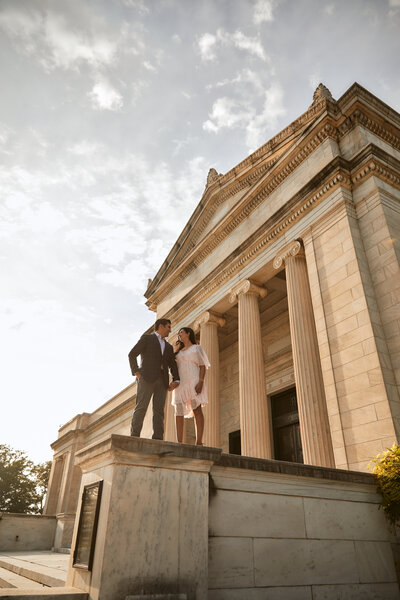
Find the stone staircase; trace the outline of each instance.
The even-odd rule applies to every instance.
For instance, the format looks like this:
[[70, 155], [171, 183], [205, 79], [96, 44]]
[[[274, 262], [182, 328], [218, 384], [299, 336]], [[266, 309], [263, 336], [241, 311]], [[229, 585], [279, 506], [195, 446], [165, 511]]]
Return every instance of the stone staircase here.
[[9, 598], [15, 600], [19, 598], [29, 600], [87, 600], [87, 594], [74, 588], [67, 588], [65, 584], [69, 560], [69, 555], [50, 552], [34, 552], [0, 552], [0, 600], [5, 600]]

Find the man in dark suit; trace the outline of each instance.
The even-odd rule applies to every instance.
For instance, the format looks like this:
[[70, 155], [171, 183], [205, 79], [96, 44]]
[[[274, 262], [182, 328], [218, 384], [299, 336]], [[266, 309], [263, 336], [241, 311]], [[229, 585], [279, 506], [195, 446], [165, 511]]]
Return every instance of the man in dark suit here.
[[[171, 333], [171, 323], [169, 319], [162, 318], [156, 321], [153, 334], [144, 334], [129, 353], [129, 360], [132, 373], [138, 379], [136, 405], [133, 414], [131, 425], [131, 436], [140, 437], [143, 421], [151, 398], [153, 395], [153, 439], [163, 439], [164, 427], [164, 408], [167, 389], [175, 389], [179, 384], [179, 375], [172, 346], [165, 339]], [[170, 370], [174, 381], [169, 386], [169, 370]], [[141, 366], [138, 368], [137, 357], [141, 354]]]

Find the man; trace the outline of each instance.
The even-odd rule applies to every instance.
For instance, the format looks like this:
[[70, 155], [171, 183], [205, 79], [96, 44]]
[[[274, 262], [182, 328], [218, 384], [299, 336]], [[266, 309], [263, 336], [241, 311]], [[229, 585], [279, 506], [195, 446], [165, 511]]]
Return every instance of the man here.
[[[167, 389], [174, 390], [179, 384], [179, 376], [173, 348], [166, 340], [171, 331], [171, 323], [169, 319], [161, 318], [156, 321], [153, 334], [144, 334], [129, 353], [129, 360], [132, 373], [138, 380], [136, 406], [133, 413], [131, 425], [131, 436], [140, 437], [143, 421], [151, 398], [153, 395], [153, 439], [163, 439], [164, 427], [164, 408]], [[141, 367], [138, 366], [136, 357], [141, 354]], [[172, 373], [173, 381], [169, 386], [169, 369]]]

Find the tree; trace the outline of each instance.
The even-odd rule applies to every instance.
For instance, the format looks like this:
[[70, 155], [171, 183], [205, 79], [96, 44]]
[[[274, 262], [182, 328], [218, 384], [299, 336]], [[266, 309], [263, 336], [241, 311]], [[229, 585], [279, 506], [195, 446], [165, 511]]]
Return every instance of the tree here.
[[36, 514], [42, 512], [43, 499], [45, 495], [47, 487], [47, 483], [50, 471], [51, 462], [35, 465], [27, 456], [25, 452], [13, 449], [6, 445], [0, 445], [0, 512], [21, 513], [30, 513]]
[[48, 483], [52, 464], [52, 461], [48, 461], [43, 463], [40, 463], [34, 466], [33, 473], [35, 478], [37, 498], [37, 502], [38, 512], [41, 513], [43, 512], [44, 499], [47, 492]]

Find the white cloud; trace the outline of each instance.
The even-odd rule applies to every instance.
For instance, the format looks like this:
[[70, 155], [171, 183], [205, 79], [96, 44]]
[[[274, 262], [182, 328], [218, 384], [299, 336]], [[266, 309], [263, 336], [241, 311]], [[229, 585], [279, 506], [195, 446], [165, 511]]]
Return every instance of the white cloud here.
[[104, 110], [118, 111], [122, 109], [123, 105], [123, 99], [121, 95], [110, 83], [105, 80], [102, 80], [95, 84], [92, 90], [88, 95], [92, 102], [92, 106], [97, 109]]
[[272, 0], [257, 0], [254, 8], [253, 19], [254, 22], [257, 26], [263, 22], [270, 22], [274, 20], [273, 11], [274, 6], [275, 2]]
[[143, 63], [143, 66], [148, 70], [154, 72], [156, 71], [156, 69], [149, 61], [145, 60]]
[[123, 3], [127, 6], [137, 9], [140, 13], [145, 14], [149, 13], [149, 9], [146, 5], [144, 0], [123, 0]]
[[102, 149], [102, 146], [94, 142], [91, 142], [85, 139], [69, 147], [68, 150], [69, 152], [78, 156], [91, 156]]
[[257, 93], [262, 93], [264, 89], [264, 85], [260, 76], [258, 73], [248, 68], [246, 68], [239, 72], [238, 72], [236, 76], [231, 79], [227, 78], [223, 80], [219, 81], [215, 84], [211, 84], [207, 85], [207, 89], [210, 90], [216, 88], [224, 87], [228, 85], [243, 84], [251, 84]]
[[42, 61], [50, 67], [54, 66], [66, 69], [73, 68], [83, 62], [85, 62], [91, 66], [96, 68], [102, 65], [108, 65], [113, 61], [117, 48], [117, 43], [106, 38], [99, 33], [89, 35], [87, 32], [74, 31], [69, 27], [62, 16], [52, 13], [48, 13], [45, 24], [45, 28], [46, 42], [52, 53], [49, 60]]
[[216, 60], [216, 50], [218, 46], [225, 47], [234, 47], [246, 51], [264, 61], [268, 60], [268, 57], [265, 52], [259, 37], [247, 37], [242, 31], [237, 30], [233, 33], [229, 33], [222, 29], [218, 29], [215, 35], [208, 33], [203, 34], [198, 41], [199, 48], [201, 57], [204, 62]]
[[217, 133], [222, 129], [226, 128], [230, 129], [241, 126], [247, 123], [249, 119], [249, 109], [242, 108], [238, 102], [231, 98], [224, 97], [217, 99], [213, 105], [211, 114], [208, 116], [210, 117], [203, 125], [203, 130]]
[[207, 61], [212, 61], [216, 60], [215, 47], [217, 39], [214, 35], [208, 33], [204, 33], [200, 38], [198, 42], [199, 47], [202, 60], [206, 62]]
[[73, 27], [67, 23], [65, 16], [54, 12], [27, 11], [14, 7], [9, 7], [0, 14], [0, 25], [10, 36], [16, 40], [17, 47], [28, 54], [36, 53], [39, 61], [46, 70], [51, 70], [55, 68], [72, 69], [77, 70], [81, 64], [85, 63], [94, 68], [98, 68], [112, 63], [116, 54], [119, 38], [111, 39], [99, 30], [93, 31], [81, 29], [77, 25]]
[[330, 16], [332, 16], [334, 12], [335, 8], [334, 4], [327, 4], [324, 9], [325, 13], [329, 15]]
[[266, 135], [277, 126], [280, 117], [284, 116], [286, 111], [283, 102], [283, 91], [279, 83], [276, 82], [271, 85], [268, 90], [263, 93], [263, 106], [262, 111], [258, 113], [248, 97], [236, 100], [232, 98], [226, 97], [218, 98], [214, 103], [208, 120], [203, 123], [203, 129], [209, 132], [218, 133], [223, 129], [231, 129], [240, 128], [246, 131], [246, 143], [251, 151], [266, 141]]
[[277, 125], [280, 117], [283, 117], [286, 113], [283, 102], [283, 91], [281, 87], [278, 83], [273, 83], [265, 93], [264, 103], [262, 112], [251, 119], [246, 128], [246, 142], [251, 151], [254, 150], [268, 140], [268, 132], [271, 132]]

